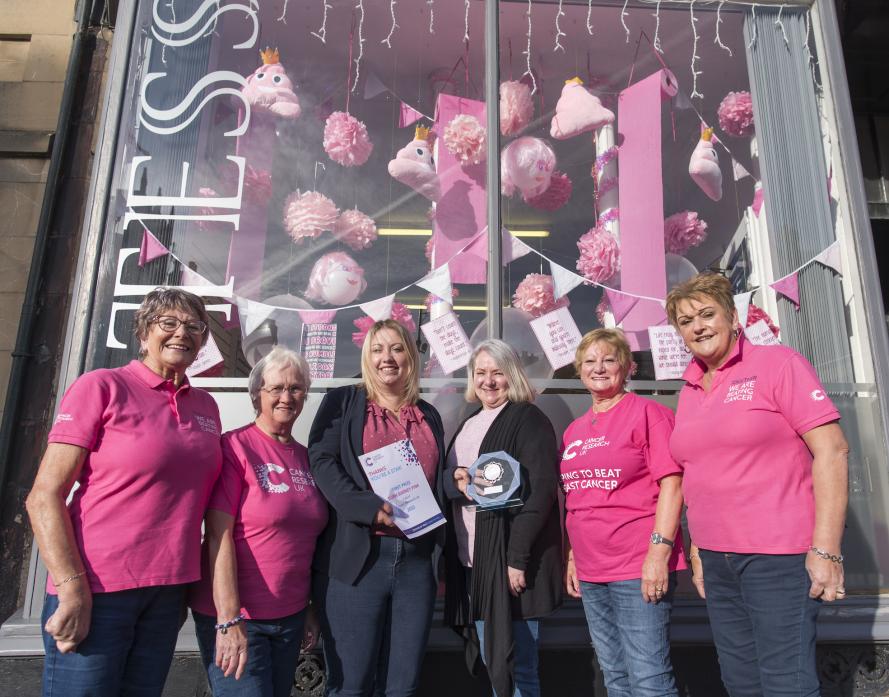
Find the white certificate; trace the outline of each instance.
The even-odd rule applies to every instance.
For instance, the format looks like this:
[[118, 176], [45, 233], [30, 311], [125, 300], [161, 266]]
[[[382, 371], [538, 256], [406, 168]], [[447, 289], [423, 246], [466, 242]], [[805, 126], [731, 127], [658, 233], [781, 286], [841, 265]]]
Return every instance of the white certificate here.
[[439, 507], [411, 442], [406, 438], [358, 457], [374, 492], [392, 505], [394, 522], [408, 539], [413, 539], [445, 523], [445, 518]]

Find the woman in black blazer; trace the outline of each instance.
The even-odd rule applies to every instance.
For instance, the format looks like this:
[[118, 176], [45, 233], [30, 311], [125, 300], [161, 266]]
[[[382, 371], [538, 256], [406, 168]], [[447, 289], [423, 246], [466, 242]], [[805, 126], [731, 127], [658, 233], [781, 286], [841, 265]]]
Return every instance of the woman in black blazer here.
[[403, 439], [411, 440], [429, 484], [441, 505], [444, 455], [443, 428], [439, 414], [431, 405], [419, 399], [419, 360], [417, 349], [406, 330], [394, 320], [377, 321], [366, 336], [362, 349], [362, 384], [334, 389], [325, 396], [312, 425], [308, 445], [311, 470], [317, 485], [330, 504], [329, 524], [316, 545], [313, 594], [320, 611], [326, 665], [328, 695], [407, 697], [417, 694], [419, 674], [430, 628], [437, 583], [435, 571], [445, 538], [442, 526], [409, 541], [394, 525], [391, 506], [371, 490], [357, 456]]

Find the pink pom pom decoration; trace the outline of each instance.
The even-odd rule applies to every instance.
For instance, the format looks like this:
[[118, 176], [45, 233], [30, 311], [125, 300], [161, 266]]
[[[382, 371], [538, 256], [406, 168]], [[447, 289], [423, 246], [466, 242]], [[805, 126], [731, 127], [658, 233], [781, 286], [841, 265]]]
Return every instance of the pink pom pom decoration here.
[[664, 222], [665, 248], [666, 252], [683, 255], [692, 247], [697, 246], [707, 238], [707, 223], [698, 217], [698, 213], [691, 211], [681, 211], [668, 217]]
[[308, 285], [304, 295], [310, 300], [326, 303], [330, 305], [339, 306], [350, 304], [365, 290], [367, 285], [364, 275], [364, 269], [350, 256], [343, 252], [331, 252], [320, 257], [311, 270]]
[[339, 216], [339, 211], [333, 201], [321, 194], [313, 191], [303, 193], [297, 192], [292, 193], [285, 201], [284, 208], [284, 227], [295, 242], [300, 242], [306, 238], [316, 238], [326, 231], [332, 230]]
[[354, 250], [358, 251], [369, 247], [378, 237], [377, 228], [373, 219], [356, 209], [343, 211], [337, 220], [332, 231], [334, 236]]
[[556, 165], [556, 156], [551, 146], [540, 138], [524, 136], [509, 143], [501, 152], [501, 193], [506, 196], [510, 196], [517, 191], [526, 199], [537, 196], [545, 192], [550, 185], [552, 173]]
[[[416, 328], [411, 311], [403, 304], [395, 301], [392, 306], [391, 318], [403, 326], [411, 334], [416, 333]], [[375, 322], [373, 318], [368, 316], [364, 316], [353, 321], [353, 323], [358, 330], [352, 334], [352, 341], [359, 349], [363, 347], [364, 340], [368, 332]]]
[[575, 267], [585, 278], [594, 283], [601, 283], [613, 277], [620, 269], [620, 247], [614, 236], [605, 227], [594, 227], [578, 239], [577, 244], [580, 255]]
[[533, 118], [534, 107], [530, 88], [524, 83], [517, 81], [508, 81], [500, 83], [500, 130], [502, 135], [511, 136], [523, 130]]
[[323, 139], [323, 145], [326, 152], [333, 161], [347, 167], [359, 166], [365, 164], [374, 148], [369, 138], [366, 126], [359, 120], [347, 113], [338, 111], [331, 114], [325, 124]]
[[606, 294], [605, 295], [604, 291], [595, 309], [596, 316], [599, 323], [604, 327], [606, 323], [606, 313], [611, 311], [610, 303]]
[[549, 187], [542, 193], [536, 196], [524, 199], [529, 206], [542, 210], [551, 212], [561, 208], [570, 199], [573, 189], [573, 185], [571, 180], [568, 175], [559, 171], [556, 171], [552, 174]]
[[780, 329], [774, 323], [770, 316], [763, 310], [751, 302], [748, 307], [748, 313], [746, 325], [748, 327], [760, 320], [764, 320], [776, 338], [778, 338]]
[[513, 296], [512, 306], [529, 314], [535, 318], [561, 307], [568, 307], [570, 302], [566, 295], [558, 300], [554, 299], [553, 279], [551, 275], [530, 273], [519, 283]]
[[744, 137], [754, 135], [754, 119], [752, 101], [750, 93], [746, 91], [740, 92], [729, 92], [723, 99], [718, 108], [717, 113], [720, 127], [727, 134], [738, 137]]
[[443, 139], [448, 151], [464, 165], [479, 164], [485, 160], [486, 154], [486, 130], [475, 116], [462, 114], [455, 117], [445, 127]]

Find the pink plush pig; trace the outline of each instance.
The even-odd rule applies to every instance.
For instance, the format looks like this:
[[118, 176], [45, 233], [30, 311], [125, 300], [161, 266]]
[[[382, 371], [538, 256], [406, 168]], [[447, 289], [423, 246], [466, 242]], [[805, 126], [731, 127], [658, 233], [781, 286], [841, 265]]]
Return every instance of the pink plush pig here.
[[398, 151], [394, 159], [389, 162], [388, 169], [390, 175], [398, 181], [408, 186], [430, 200], [437, 202], [441, 195], [440, 183], [438, 175], [435, 170], [432, 155], [432, 146], [429, 139], [430, 135], [429, 129], [422, 126], [417, 126], [414, 139], [404, 147]]
[[565, 82], [552, 119], [550, 132], [552, 137], [561, 140], [567, 139], [588, 131], [592, 131], [614, 122], [615, 117], [613, 113], [602, 105], [600, 100], [583, 86], [583, 82], [578, 76]]
[[263, 61], [262, 65], [246, 78], [246, 86], [241, 90], [253, 109], [259, 112], [266, 112], [283, 118], [292, 119], [298, 118], [301, 113], [300, 103], [293, 89], [293, 84], [279, 61], [280, 57], [277, 49], [271, 50], [267, 48], [260, 52]]
[[722, 199], [722, 175], [717, 154], [712, 143], [713, 129], [707, 128], [702, 131], [701, 137], [689, 160], [689, 173], [692, 179], [711, 200], [718, 201]]

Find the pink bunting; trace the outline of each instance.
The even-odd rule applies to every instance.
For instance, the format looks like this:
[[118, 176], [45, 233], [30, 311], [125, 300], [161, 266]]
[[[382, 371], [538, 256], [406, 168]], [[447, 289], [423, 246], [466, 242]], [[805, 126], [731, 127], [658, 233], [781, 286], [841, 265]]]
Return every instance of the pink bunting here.
[[619, 291], [605, 288], [605, 292], [614, 318], [615, 324], [619, 324], [633, 308], [638, 303], [638, 298], [619, 292]]
[[301, 319], [304, 324], [325, 324], [333, 322], [337, 314], [337, 310], [310, 310], [306, 309], [297, 311]]
[[143, 227], [143, 237], [141, 243], [138, 264], [141, 268], [147, 263], [159, 258], [168, 255], [169, 251], [147, 228]]
[[422, 118], [427, 118], [420, 112], [409, 105], [402, 101], [400, 105], [400, 111], [398, 128], [404, 128], [412, 124]]
[[761, 186], [757, 186], [755, 189], [754, 196], [751, 206], [756, 216], [759, 217], [762, 207], [764, 203], [764, 194], [763, 190]]
[[791, 274], [770, 284], [770, 287], [791, 301], [799, 311], [800, 307], [799, 290], [798, 271]]

